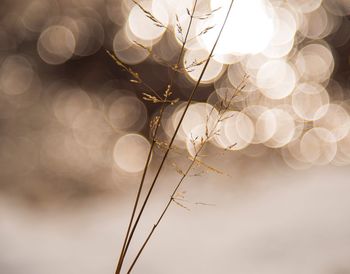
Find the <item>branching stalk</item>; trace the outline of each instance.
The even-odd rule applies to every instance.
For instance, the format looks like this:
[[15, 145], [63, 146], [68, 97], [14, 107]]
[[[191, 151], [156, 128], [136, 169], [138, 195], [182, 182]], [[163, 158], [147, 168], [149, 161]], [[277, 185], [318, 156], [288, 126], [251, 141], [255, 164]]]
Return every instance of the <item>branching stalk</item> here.
[[[162, 220], [169, 208], [172, 202], [176, 202], [175, 200], [175, 196], [178, 190], [193, 167], [197, 162], [201, 152], [209, 141], [214, 137], [217, 131], [218, 126], [223, 120], [225, 114], [229, 110], [231, 103], [236, 95], [236, 92], [244, 89], [246, 80], [246, 77], [243, 77], [243, 80], [237, 88], [235, 92], [233, 92], [231, 96], [225, 105], [220, 105], [223, 107], [219, 110], [219, 114], [212, 128], [205, 134], [205, 138], [202, 140], [198, 149], [195, 148], [195, 155], [192, 157], [191, 162], [185, 172], [182, 172], [182, 175], [178, 183], [174, 189], [166, 205], [157, 221], [153, 226], [151, 230], [143, 244], [138, 252], [131, 265], [127, 273], [129, 274], [133, 268], [140, 256], [146, 246], [151, 238], [154, 232]], [[207, 124], [209, 121], [209, 117], [208, 115]], [[229, 147], [233, 147], [235, 144], [233, 144]], [[195, 146], [195, 142], [193, 142], [194, 148]], [[205, 126], [208, 128], [208, 125]]]
[[165, 97], [164, 101], [161, 106], [159, 118], [157, 122], [156, 123], [152, 139], [151, 147], [150, 147], [149, 151], [140, 183], [134, 204], [132, 212], [128, 226], [127, 232], [124, 239], [123, 245], [119, 258], [115, 274], [119, 274], [121, 270], [124, 257], [125, 257], [127, 240], [128, 240], [131, 228], [139, 201], [140, 197], [144, 184], [145, 179], [153, 150], [155, 145], [156, 145], [156, 137], [164, 111], [166, 103], [167, 97]]
[[[159, 118], [156, 123], [151, 145], [147, 158], [145, 166], [134, 204], [126, 235], [124, 239], [123, 245], [120, 254], [115, 274], [120, 274], [123, 263], [127, 250], [135, 229], [134, 228], [131, 234], [130, 233], [131, 227], [135, 216], [140, 197], [143, 187], [151, 157], [154, 147], [156, 143], [156, 138], [157, 134], [168, 98], [167, 99], [167, 92], [165, 98], [161, 106]], [[184, 40], [182, 44], [182, 47], [177, 60], [176, 67], [178, 67], [181, 61], [183, 55], [190, 31], [192, 23], [198, 0], [196, 0], [194, 4], [193, 10]], [[173, 86], [174, 74], [171, 80], [171, 82], [168, 88], [169, 92], [171, 92]], [[141, 79], [141, 83], [145, 84], [144, 83]], [[176, 71], [173, 72], [176, 74]]]
[[155, 185], [169, 153], [173, 143], [174, 142], [178, 132], [187, 112], [190, 105], [198, 89], [202, 79], [212, 57], [220, 38], [232, 8], [234, 0], [232, 0], [229, 7], [228, 11], [219, 33], [205, 64], [197, 81], [195, 86], [192, 91], [187, 101], [187, 103], [178, 123], [174, 133], [169, 143], [169, 145], [164, 155], [151, 185], [138, 215], [134, 224], [131, 230], [130, 235], [127, 241], [124, 252], [124, 256], [122, 256], [122, 260], [123, 260], [130, 244], [141, 217], [152, 193]]

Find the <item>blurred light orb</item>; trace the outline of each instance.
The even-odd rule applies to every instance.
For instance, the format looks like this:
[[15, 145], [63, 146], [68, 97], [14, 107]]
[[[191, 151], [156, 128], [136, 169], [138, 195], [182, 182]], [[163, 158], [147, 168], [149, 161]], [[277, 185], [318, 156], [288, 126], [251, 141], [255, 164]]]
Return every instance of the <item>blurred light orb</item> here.
[[76, 45], [76, 41], [74, 36], [71, 30], [66, 27], [58, 25], [54, 25], [49, 27], [42, 32], [40, 36], [38, 41], [37, 48], [38, 53], [42, 60], [49, 64], [53, 65], [57, 65], [62, 64], [69, 60], [74, 54]]
[[303, 79], [314, 82], [321, 83], [329, 79], [334, 69], [335, 63], [333, 55], [330, 49], [326, 46], [322, 44], [318, 43], [313, 43], [307, 45], [301, 49], [298, 53], [296, 61], [296, 66], [299, 73]]
[[285, 163], [291, 168], [297, 170], [304, 170], [308, 169], [312, 167], [312, 164], [306, 161], [304, 161], [304, 157], [301, 155], [300, 150], [300, 140], [297, 139], [290, 143], [288, 145], [281, 148], [281, 155]]
[[276, 16], [274, 17], [275, 23], [275, 29], [273, 37], [271, 41], [271, 44], [276, 46], [281, 45], [283, 45], [293, 40], [297, 30], [297, 24], [296, 19], [292, 12], [288, 9], [280, 7], [279, 8], [275, 8], [275, 12]]
[[252, 141], [254, 137], [254, 125], [250, 118], [242, 112], [234, 111], [229, 111], [224, 114], [222, 118], [223, 120], [220, 126], [218, 134], [215, 139], [220, 146], [226, 149], [235, 150], [241, 150], [247, 147]]
[[[108, 0], [104, 2], [106, 2], [106, 10], [109, 20], [110, 20], [114, 23], [120, 26], [124, 23], [125, 19], [126, 15], [127, 17], [125, 10], [123, 10], [123, 5], [122, 1]], [[118, 14], [118, 16], [114, 16], [117, 14]]]
[[107, 113], [108, 118], [113, 127], [118, 130], [139, 130], [145, 125], [147, 118], [147, 110], [144, 104], [137, 98], [133, 96], [122, 96], [113, 102], [109, 107]]
[[[205, 65], [206, 61], [210, 54], [204, 49], [200, 49], [198, 50], [187, 50], [184, 56], [184, 67], [187, 73], [192, 80], [197, 81], [199, 78]], [[201, 83], [211, 83], [217, 79], [221, 74], [224, 68], [223, 64], [215, 60], [211, 59], [204, 74], [202, 78]]]
[[258, 129], [257, 125], [258, 127], [257, 121], [259, 118], [268, 108], [264, 106], [260, 105], [250, 105], [246, 107], [241, 111], [244, 113], [251, 119], [254, 125], [255, 132], [253, 140], [250, 142], [253, 144], [259, 144], [265, 141], [265, 138], [261, 135], [265, 135], [265, 133], [263, 132], [261, 123], [261, 121]]
[[312, 165], [303, 155], [301, 151], [301, 145], [300, 147], [301, 142], [301, 138], [297, 138], [297, 139], [291, 142], [286, 146], [285, 146], [290, 154], [290, 156], [297, 160], [299, 162], [307, 164], [311, 166]]
[[205, 142], [207, 142], [209, 136], [207, 136], [207, 126], [204, 124], [199, 124], [190, 130], [186, 140], [186, 147], [189, 154], [193, 157], [195, 157], [197, 153], [199, 155], [202, 149], [204, 148]]
[[[196, 103], [190, 105], [182, 122], [178, 135], [178, 137], [184, 141], [191, 137], [192, 130], [199, 125], [204, 124], [208, 127], [208, 131], [212, 131], [217, 124], [218, 115], [218, 111], [211, 105], [206, 103]], [[173, 120], [172, 118], [173, 125], [173, 129], [175, 129], [183, 113], [185, 108], [185, 103], [177, 109], [173, 115]]]
[[293, 118], [288, 112], [277, 108], [272, 110], [274, 112], [276, 123], [276, 130], [272, 137], [266, 142], [265, 143], [266, 146], [274, 148], [279, 148], [284, 146], [288, 144], [292, 139], [295, 133], [295, 123]]
[[329, 130], [322, 128], [316, 127], [318, 128], [313, 128], [306, 132], [302, 138], [300, 144], [300, 150], [305, 159], [309, 162], [316, 165], [324, 165], [328, 164], [333, 160], [336, 155], [337, 151], [337, 143], [335, 138], [333, 134]]
[[244, 70], [249, 76], [249, 80], [253, 82], [254, 83], [256, 82], [257, 74], [263, 64], [264, 64], [270, 60], [269, 58], [262, 54], [255, 54], [253, 55], [248, 55], [243, 59], [241, 63], [242, 63]]
[[283, 60], [271, 60], [262, 65], [258, 72], [257, 77], [257, 84], [263, 94], [267, 97], [271, 99], [281, 99], [286, 97], [290, 95], [296, 86], [297, 80], [296, 74], [292, 66], [287, 62]]
[[288, 56], [293, 50], [294, 44], [295, 44], [295, 40], [293, 39], [281, 45], [276, 45], [270, 44], [262, 53], [267, 57], [272, 59], [283, 58]]
[[147, 16], [141, 8], [137, 4], [132, 8], [129, 14], [128, 21], [128, 25], [131, 31], [134, 35], [140, 39], [148, 41], [157, 39], [161, 37], [166, 30], [168, 24], [169, 18], [167, 11], [162, 5], [152, 5], [152, 1], [144, 1], [137, 1], [145, 10], [151, 11], [149, 12], [166, 27], [157, 26], [155, 22], [149, 18]]
[[3, 92], [8, 95], [19, 95], [24, 93], [29, 90], [36, 75], [31, 64], [28, 59], [23, 56], [17, 55], [10, 55], [3, 61], [0, 67], [0, 87]]
[[27, 6], [26, 6], [22, 16], [22, 21], [25, 27], [30, 30], [34, 32], [40, 32], [42, 29], [52, 17], [56, 16], [59, 10], [59, 6], [57, 4], [55, 0], [34, 0], [32, 1], [27, 1]]
[[[350, 127], [350, 117], [348, 113], [342, 106], [335, 104], [331, 104], [328, 106], [324, 106], [318, 111], [322, 112], [326, 111], [326, 114], [318, 120], [314, 121], [314, 127], [320, 127], [325, 128], [331, 132], [334, 136], [337, 141], [338, 141], [344, 138], [348, 135]], [[323, 110], [324, 107], [327, 110]]]
[[[219, 100], [226, 105], [229, 105], [236, 108], [238, 107], [238, 104], [245, 104], [248, 97], [249, 97], [250, 93], [248, 92], [243, 92], [245, 91], [238, 92], [236, 88], [230, 87], [224, 87], [220, 88], [216, 88], [218, 89], [214, 90], [218, 100]], [[217, 105], [222, 104], [218, 101], [216, 101]]]
[[100, 49], [103, 44], [105, 37], [104, 29], [100, 22], [96, 19], [84, 16], [86, 17], [79, 17], [76, 19], [74, 19], [74, 28], [72, 27], [71, 29], [75, 38], [76, 44], [74, 54], [80, 56], [87, 56], [92, 55]]
[[[267, 1], [263, 0], [236, 0], [234, 3], [226, 25], [216, 49], [215, 53], [220, 54], [235, 54], [239, 55], [250, 54], [255, 54], [261, 52], [269, 45], [274, 33], [274, 29], [273, 10]], [[229, 5], [231, 1], [227, 0], [211, 0], [211, 6], [212, 10], [222, 7], [222, 8], [214, 13], [211, 19], [208, 20], [208, 26], [215, 26], [215, 28], [209, 31], [201, 37], [206, 48], [209, 50], [214, 43], [220, 30], [220, 27], [226, 15]]]
[[127, 64], [132, 65], [138, 64], [142, 62], [147, 59], [150, 54], [146, 49], [142, 48], [139, 46], [135, 45], [135, 43], [128, 38], [127, 31], [129, 31], [125, 28], [117, 32], [114, 37], [113, 42], [113, 49], [116, 56], [123, 62]]
[[301, 26], [299, 27], [299, 31], [306, 37], [312, 39], [321, 39], [328, 35], [329, 33], [327, 29], [330, 25], [329, 18], [327, 15], [327, 13], [324, 8], [320, 7], [318, 9], [312, 12], [304, 14], [302, 18], [303, 18]]
[[[236, 88], [242, 85], [242, 81], [243, 77], [247, 74], [243, 67], [241, 63], [235, 63], [237, 64], [232, 64], [228, 67], [227, 72], [227, 74], [229, 81], [232, 85], [232, 86]], [[245, 81], [244, 85], [245, 83], [244, 91], [246, 92], [250, 92], [255, 91], [258, 89], [257, 88], [252, 82], [249, 78]]]
[[[167, 105], [164, 110], [163, 114], [163, 118], [161, 120], [161, 126], [164, 133], [167, 139], [171, 138], [175, 130], [174, 125], [174, 120], [176, 116], [178, 111], [183, 105], [181, 102], [180, 104], [170, 105], [172, 104]], [[176, 141], [179, 139], [179, 135], [181, 135], [181, 130], [180, 130], [175, 141]]]
[[[191, 20], [191, 19], [186, 8], [182, 8], [177, 15], [177, 19], [175, 19], [174, 26], [174, 34], [176, 41], [181, 48]], [[185, 45], [185, 49], [193, 50], [204, 49], [200, 39], [199, 34], [202, 30], [206, 28], [205, 23], [200, 20], [192, 20], [191, 27], [188, 34], [187, 41]], [[188, 9], [190, 12], [193, 8], [193, 6]], [[176, 15], [173, 16], [176, 18]]]
[[273, 109], [266, 109], [266, 110], [262, 112], [259, 116], [256, 121], [255, 128], [256, 131], [254, 139], [255, 144], [261, 143], [265, 143], [273, 137], [277, 130], [277, 121], [276, 114]]
[[296, 17], [289, 9], [280, 7], [276, 7], [275, 10], [274, 22], [275, 30], [272, 38], [269, 44], [262, 53], [266, 56], [270, 58], [281, 58], [286, 56], [290, 53], [293, 48], [294, 44], [295, 35], [297, 31], [297, 21]]
[[131, 173], [137, 173], [143, 170], [145, 167], [149, 150], [150, 149], [150, 145], [147, 139], [142, 136], [138, 134], [127, 134], [118, 139], [114, 147], [113, 153], [113, 157], [114, 161], [119, 168], [126, 172]]
[[327, 90], [322, 86], [318, 84], [314, 83], [300, 83], [296, 88], [292, 96], [292, 103], [293, 109], [298, 116], [303, 119], [309, 121], [313, 121], [319, 119], [325, 115], [327, 111], [329, 103], [329, 96]]

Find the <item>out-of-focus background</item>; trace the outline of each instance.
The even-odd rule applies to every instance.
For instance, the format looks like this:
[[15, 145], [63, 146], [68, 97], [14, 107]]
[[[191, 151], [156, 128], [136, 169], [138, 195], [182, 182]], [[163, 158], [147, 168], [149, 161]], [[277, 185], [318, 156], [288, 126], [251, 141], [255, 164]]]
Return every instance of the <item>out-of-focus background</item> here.
[[[245, 73], [249, 76], [245, 89], [232, 102], [230, 113], [221, 125], [220, 134], [209, 142], [201, 159], [205, 164], [196, 166], [181, 189], [184, 200], [183, 205], [173, 205], [135, 268], [134, 273], [155, 274], [239, 273], [244, 274], [346, 274], [350, 273], [350, 200], [349, 166], [350, 162], [350, 2], [346, 0], [270, 0], [236, 0], [221, 40], [182, 126], [164, 170], [130, 251], [132, 256], [156, 219], [180, 176], [178, 169], [185, 169], [193, 152], [190, 139], [197, 134], [200, 138], [210, 108], [236, 89]], [[177, 74], [172, 68], [177, 60], [189, 21], [188, 10], [192, 10], [194, 0], [147, 0], [137, 2], [160, 22], [157, 27], [132, 0], [0, 0], [0, 273], [9, 274], [113, 273], [115, 265], [150, 142], [150, 121], [158, 114], [159, 105], [143, 99], [143, 92], [150, 93], [144, 85], [131, 82], [132, 76], [109, 56], [107, 50], [140, 75], [145, 83], [162, 95], [170, 81], [174, 82], [173, 99], [180, 99], [177, 103], [166, 108], [159, 135], [160, 143], [169, 141], [183, 109], [185, 101], [198, 77], [224, 18], [229, 1], [201, 0], [180, 64], [181, 72]], [[157, 147], [152, 157], [147, 186], [159, 163], [164, 149]]]

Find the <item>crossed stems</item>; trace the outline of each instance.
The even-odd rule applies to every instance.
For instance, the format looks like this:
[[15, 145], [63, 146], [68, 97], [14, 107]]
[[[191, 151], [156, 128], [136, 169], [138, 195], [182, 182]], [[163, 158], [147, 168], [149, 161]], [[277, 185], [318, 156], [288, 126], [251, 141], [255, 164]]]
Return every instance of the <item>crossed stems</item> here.
[[[190, 105], [191, 104], [206, 70], [213, 55], [215, 49], [218, 43], [232, 8], [234, 0], [231, 0], [231, 2], [226, 16], [216, 40], [206, 61], [199, 77], [187, 101], [187, 103], [178, 123], [160, 164], [152, 183], [148, 191], [139, 213], [135, 221], [134, 225], [132, 225], [134, 219], [147, 172], [148, 166], [150, 162], [152, 152], [156, 143], [156, 137], [160, 124], [166, 103], [167, 99], [166, 97], [161, 107], [159, 118], [156, 124], [152, 142], [145, 166], [144, 170], [131, 216], [121, 252], [119, 258], [117, 268], [115, 273], [120, 274], [123, 263], [130, 244], [141, 217], [152, 193], [155, 185], [176, 137]], [[198, 0], [196, 0], [192, 12], [189, 25], [187, 31], [178, 60], [177, 67], [181, 60], [188, 37]], [[132, 269], [148, 241], [151, 236], [149, 236], [144, 244], [141, 248], [128, 272], [129, 274]], [[170, 88], [171, 90], [173, 83], [173, 79], [172, 77]], [[172, 194], [170, 201], [169, 206], [173, 199], [173, 195]], [[166, 209], [160, 220], [162, 219], [167, 209]], [[183, 180], [182, 178], [179, 185], [180, 186]], [[191, 165], [191, 169], [193, 165], [193, 161]], [[176, 194], [178, 186], [175, 191]], [[151, 230], [154, 231], [155, 227]], [[187, 173], [191, 170], [189, 169]]]
[[[215, 121], [214, 125], [209, 127], [209, 121], [214, 110], [216, 106], [213, 106], [207, 117], [205, 136], [200, 139], [199, 147], [196, 149], [196, 142], [199, 137], [198, 135], [193, 139], [191, 141], [194, 148], [195, 154], [192, 158], [191, 162], [185, 171], [182, 175], [178, 183], [174, 189], [168, 201], [156, 223], [153, 226], [151, 230], [139, 251], [128, 270], [127, 274], [129, 274], [133, 268], [144, 249], [147, 244], [169, 208], [172, 202], [176, 202], [176, 194], [186, 178], [193, 167], [197, 162], [197, 160], [207, 143], [219, 133], [220, 129], [218, 129], [220, 123], [226, 119], [231, 117], [224, 117], [227, 112], [230, 108], [231, 104], [237, 93], [244, 89], [246, 80], [245, 76], [240, 84], [232, 94], [229, 100], [225, 100], [225, 104], [221, 104], [221, 109], [219, 109], [219, 114]], [[232, 148], [237, 144], [233, 144], [228, 147]]]
[[[165, 97], [160, 109], [159, 117], [155, 125], [154, 133], [153, 133], [151, 146], [149, 150], [147, 158], [142, 176], [136, 198], [134, 204], [133, 209], [130, 220], [128, 226], [127, 232], [125, 236], [122, 249], [119, 258], [117, 268], [115, 273], [118, 274], [120, 273], [124, 259], [134, 232], [138, 223], [138, 220], [134, 225], [131, 235], [130, 233], [131, 227], [134, 220], [141, 193], [143, 188], [151, 157], [154, 148], [156, 144], [156, 138], [163, 114], [166, 106], [167, 96], [166, 92]], [[177, 68], [179, 66], [183, 55], [190, 31], [194, 16], [198, 0], [196, 0], [192, 11], [188, 27], [186, 33], [184, 41], [182, 43], [181, 51], [180, 51], [176, 65]], [[171, 91], [173, 86], [174, 76], [178, 71], [174, 71], [171, 79], [171, 83], [168, 89]], [[144, 204], [147, 202], [146, 200]]]

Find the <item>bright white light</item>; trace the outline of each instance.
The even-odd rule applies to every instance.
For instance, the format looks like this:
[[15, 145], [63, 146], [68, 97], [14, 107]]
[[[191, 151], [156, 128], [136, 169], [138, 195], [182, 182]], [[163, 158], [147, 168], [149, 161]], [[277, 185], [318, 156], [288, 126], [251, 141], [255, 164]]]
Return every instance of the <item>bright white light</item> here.
[[[145, 41], [154, 40], [160, 38], [164, 33], [166, 29], [162, 27], [157, 26], [154, 21], [149, 18], [145, 14], [143, 10], [136, 4], [132, 9], [129, 15], [128, 21], [128, 25], [132, 33], [138, 38]], [[169, 20], [168, 14], [165, 8], [161, 5], [156, 5], [158, 6], [152, 5], [152, 1], [139, 1], [140, 5], [147, 10], [150, 10], [153, 15], [165, 25], [167, 25]]]
[[[228, 20], [222, 35], [216, 49], [216, 54], [234, 54], [238, 55], [249, 54], [255, 54], [261, 52], [269, 45], [274, 33], [274, 24], [272, 8], [268, 4], [266, 0], [235, 0]], [[217, 37], [219, 31], [227, 12], [230, 0], [211, 0], [211, 6], [212, 10], [219, 8], [221, 8], [214, 13], [210, 20], [206, 20], [208, 25], [206, 26], [211, 26], [215, 25], [214, 29], [207, 31], [209, 32], [201, 37], [205, 46], [209, 51]]]

